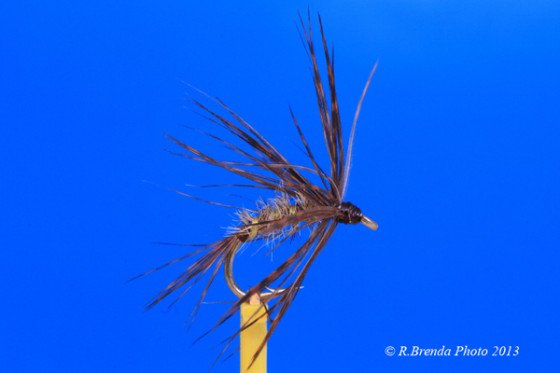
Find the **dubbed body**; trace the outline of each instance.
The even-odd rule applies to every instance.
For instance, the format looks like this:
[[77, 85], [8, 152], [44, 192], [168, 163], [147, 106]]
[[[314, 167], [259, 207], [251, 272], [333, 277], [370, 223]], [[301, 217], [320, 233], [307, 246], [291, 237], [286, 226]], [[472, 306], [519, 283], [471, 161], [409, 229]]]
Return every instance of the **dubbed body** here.
[[237, 214], [241, 220], [241, 225], [235, 229], [233, 234], [242, 242], [265, 238], [276, 238], [282, 235], [286, 230], [290, 230], [301, 224], [311, 224], [328, 219], [333, 219], [338, 222], [346, 224], [353, 224], [362, 223], [375, 231], [377, 228], [377, 224], [368, 218], [364, 216], [359, 208], [350, 202], [343, 202], [337, 206], [331, 206], [317, 205], [303, 198], [299, 198], [294, 201], [288, 197], [283, 195], [262, 205], [254, 214], [247, 210], [239, 210]]
[[[241, 289], [234, 279], [233, 266], [235, 256], [244, 243], [261, 239], [275, 240], [279, 239], [281, 244], [284, 237], [290, 237], [304, 227], [312, 226], [322, 221], [332, 220], [345, 224], [353, 224], [362, 223], [373, 230], [377, 230], [377, 223], [363, 215], [360, 209], [349, 202], [344, 202], [337, 206], [326, 206], [316, 205], [302, 198], [296, 199], [295, 203], [288, 197], [284, 195], [265, 203], [261, 203], [260, 209], [252, 213], [245, 209], [237, 212], [242, 225], [235, 228], [232, 234], [224, 239], [229, 241], [229, 249], [225, 258], [224, 270], [226, 281], [231, 291], [240, 298], [245, 298], [248, 294]], [[267, 288], [270, 292], [262, 292], [258, 295], [265, 303], [273, 298], [281, 295], [287, 290], [283, 288], [275, 289]], [[271, 277], [276, 277], [274, 272]]]

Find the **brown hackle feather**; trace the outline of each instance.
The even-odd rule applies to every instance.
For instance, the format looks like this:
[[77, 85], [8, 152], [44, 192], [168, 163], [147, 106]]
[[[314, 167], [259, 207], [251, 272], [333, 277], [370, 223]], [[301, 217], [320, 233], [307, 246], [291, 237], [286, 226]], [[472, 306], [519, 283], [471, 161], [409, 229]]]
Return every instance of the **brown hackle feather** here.
[[[270, 320], [270, 328], [254, 357], [253, 362], [261, 352], [297, 295], [309, 269], [336, 229], [338, 223], [353, 224], [361, 222], [376, 230], [376, 223], [365, 217], [357, 207], [343, 199], [347, 184], [355, 128], [365, 94], [369, 86], [375, 67], [372, 71], [360, 98], [352, 125], [347, 159], [344, 150], [341, 120], [336, 90], [334, 66], [334, 52], [329, 52], [321, 18], [318, 16], [321, 44], [327, 71], [327, 80], [324, 86], [319, 66], [314, 43], [309, 11], [306, 24], [300, 15], [302, 35], [311, 64], [312, 75], [323, 133], [329, 161], [328, 175], [316, 160], [294, 112], [289, 108], [292, 120], [311, 166], [293, 164], [258, 131], [222, 101], [192, 87], [218, 107], [220, 112], [197, 100], [192, 101], [209, 122], [223, 129], [242, 143], [248, 150], [212, 133], [195, 129], [199, 133], [223, 145], [243, 161], [224, 160], [216, 158], [170, 135], [166, 135], [182, 152], [172, 151], [176, 155], [222, 168], [248, 180], [249, 184], [238, 183], [210, 184], [198, 186], [205, 188], [224, 186], [245, 187], [268, 189], [277, 195], [273, 199], [259, 203], [255, 209], [241, 208], [208, 200], [178, 191], [183, 196], [224, 207], [236, 208], [239, 222], [224, 238], [138, 276], [138, 278], [189, 258], [197, 257], [185, 270], [156, 295], [146, 307], [152, 308], [174, 293], [179, 293], [172, 304], [186, 295], [198, 281], [208, 276], [192, 316], [199, 310], [213, 281], [223, 266], [228, 253], [236, 253], [244, 244], [260, 240], [268, 240], [272, 242], [269, 253], [309, 228], [309, 235], [299, 247], [274, 270], [253, 286], [228, 309], [212, 328], [202, 335], [199, 339], [217, 328], [237, 313], [241, 304], [273, 286], [286, 289], [267, 304], [262, 304], [267, 310], [266, 315]], [[240, 333], [259, 320], [255, 318], [250, 320], [227, 339], [222, 355]], [[322, 186], [316, 185], [308, 179], [308, 174], [319, 178]]]

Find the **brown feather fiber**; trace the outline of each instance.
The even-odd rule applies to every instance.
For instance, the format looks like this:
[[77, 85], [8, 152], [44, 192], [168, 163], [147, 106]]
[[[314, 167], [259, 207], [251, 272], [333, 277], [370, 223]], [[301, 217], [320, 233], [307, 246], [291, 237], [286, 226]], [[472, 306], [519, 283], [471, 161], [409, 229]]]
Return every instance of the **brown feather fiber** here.
[[[323, 135], [329, 159], [329, 168], [323, 169], [318, 163], [291, 108], [290, 113], [302, 144], [310, 167], [293, 164], [281, 153], [257, 130], [223, 102], [200, 91], [211, 102], [219, 109], [213, 110], [201, 101], [193, 100], [194, 104], [210, 122], [224, 129], [238, 141], [240, 146], [209, 132], [197, 131], [225, 146], [243, 161], [222, 160], [198, 149], [171, 135], [166, 136], [181, 150], [173, 154], [217, 167], [246, 179], [249, 183], [227, 184], [223, 186], [248, 187], [271, 190], [276, 196], [268, 201], [260, 201], [254, 209], [237, 209], [238, 224], [220, 240], [136, 277], [140, 277], [181, 261], [192, 260], [185, 270], [156, 295], [147, 306], [151, 308], [174, 294], [178, 296], [173, 303], [187, 294], [195, 284], [205, 278], [206, 283], [199, 297], [195, 314], [230, 252], [234, 254], [246, 243], [261, 240], [275, 241], [271, 251], [305, 230], [309, 230], [309, 235], [299, 247], [275, 269], [250, 288], [245, 295], [237, 300], [205, 335], [218, 327], [237, 313], [241, 304], [273, 285], [286, 289], [265, 305], [270, 322], [270, 327], [253, 360], [258, 356], [296, 297], [310, 267], [326, 245], [339, 223], [354, 224], [362, 219], [361, 211], [349, 202], [343, 202], [349, 170], [344, 149], [342, 128], [335, 82], [334, 52], [329, 52], [321, 18], [318, 16], [322, 51], [326, 65], [327, 79], [324, 84], [320, 70], [311, 25], [311, 18], [308, 11], [307, 24], [300, 15], [302, 33], [309, 58]], [[223, 352], [228, 348], [240, 332], [258, 320], [252, 318], [229, 338]], [[184, 196], [220, 206], [235, 208], [235, 206], [218, 203], [178, 192]], [[362, 94], [355, 117], [356, 122], [365, 92], [369, 85], [370, 77]], [[316, 185], [308, 179], [309, 174], [317, 177], [321, 185]], [[349, 143], [351, 148], [355, 126], [354, 122]], [[200, 187], [216, 187], [222, 185], [210, 184]]]

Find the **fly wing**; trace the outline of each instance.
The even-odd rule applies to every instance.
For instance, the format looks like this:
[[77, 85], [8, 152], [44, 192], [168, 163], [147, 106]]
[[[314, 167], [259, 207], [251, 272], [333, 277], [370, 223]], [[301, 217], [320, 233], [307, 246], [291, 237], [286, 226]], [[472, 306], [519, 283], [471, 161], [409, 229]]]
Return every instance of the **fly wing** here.
[[229, 141], [210, 133], [202, 133], [221, 143], [246, 160], [242, 162], [227, 161], [215, 158], [205, 153], [168, 134], [167, 138], [188, 152], [176, 154], [219, 167], [250, 180], [260, 187], [284, 193], [294, 197], [303, 197], [320, 205], [330, 205], [332, 199], [326, 190], [314, 184], [302, 174], [303, 170], [318, 174], [319, 170], [297, 165], [291, 163], [260, 133], [219, 99], [208, 96], [216, 102], [229, 114], [230, 118], [215, 111], [199, 101], [193, 102], [208, 115], [207, 119], [225, 129], [248, 146], [252, 151], [247, 151]]
[[372, 69], [364, 87], [356, 109], [346, 150], [346, 155], [344, 150], [341, 120], [336, 90], [334, 66], [334, 49], [329, 53], [328, 47], [320, 14], [318, 17], [323, 51], [327, 70], [330, 105], [324, 87], [318, 64], [313, 38], [310, 15], [308, 11], [308, 24], [307, 29], [300, 15], [303, 33], [312, 67], [313, 78], [326, 147], [329, 155], [330, 165], [330, 177], [334, 182], [334, 187], [331, 183], [330, 192], [341, 202], [346, 191], [351, 164], [352, 152], [356, 126], [364, 98], [377, 67], [377, 62]]
[[[334, 52], [329, 53], [321, 19], [319, 15], [320, 31], [328, 78], [327, 82], [329, 93], [326, 94], [318, 64], [313, 37], [309, 12], [307, 28], [300, 16], [302, 28], [312, 68], [313, 79], [326, 147], [329, 156], [330, 176], [326, 175], [317, 163], [292, 112], [292, 117], [313, 168], [312, 169], [292, 164], [256, 129], [219, 99], [211, 96], [193, 87], [200, 93], [217, 103], [231, 119], [211, 109], [200, 101], [194, 100], [194, 104], [202, 110], [210, 121], [225, 129], [250, 147], [254, 152], [246, 152], [238, 146], [212, 134], [205, 134], [220, 142], [248, 161], [240, 163], [230, 162], [216, 159], [198, 150], [171, 136], [168, 138], [191, 153], [186, 157], [218, 166], [252, 181], [262, 187], [281, 192], [291, 196], [302, 196], [321, 205], [333, 205], [341, 202], [345, 183], [345, 159], [341, 121], [335, 83], [334, 62]], [[312, 183], [299, 171], [304, 169], [317, 174], [327, 190]], [[257, 168], [267, 174], [272, 173], [272, 177], [245, 168], [250, 166]]]
[[310, 16], [308, 12], [308, 26], [306, 27], [304, 22], [300, 15], [300, 19], [309, 57], [311, 62], [313, 78], [319, 111], [326, 146], [330, 162], [330, 177], [334, 180], [335, 188], [331, 187], [331, 191], [340, 201], [342, 197], [341, 189], [344, 176], [344, 151], [342, 129], [339, 108], [336, 90], [334, 68], [334, 50], [331, 54], [329, 52], [320, 16], [319, 17], [320, 30], [328, 77], [329, 99], [324, 88], [323, 82], [319, 68], [313, 38]]

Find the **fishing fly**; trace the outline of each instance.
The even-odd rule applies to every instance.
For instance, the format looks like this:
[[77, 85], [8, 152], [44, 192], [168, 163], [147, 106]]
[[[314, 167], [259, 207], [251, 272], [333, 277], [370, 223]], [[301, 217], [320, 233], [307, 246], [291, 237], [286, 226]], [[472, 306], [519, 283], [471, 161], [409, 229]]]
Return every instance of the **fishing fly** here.
[[[203, 276], [208, 278], [199, 298], [198, 307], [203, 302], [212, 283], [222, 268], [228, 285], [238, 299], [217, 322], [210, 332], [237, 313], [241, 305], [256, 296], [261, 300], [266, 310], [264, 317], [270, 318], [270, 327], [255, 356], [260, 353], [294, 300], [310, 267], [324, 248], [339, 224], [362, 224], [373, 230], [377, 230], [377, 223], [363, 214], [360, 208], [345, 199], [348, 184], [356, 126], [365, 96], [377, 66], [373, 67], [362, 91], [355, 111], [346, 150], [343, 143], [342, 127], [336, 90], [333, 52], [329, 51], [320, 15], [318, 19], [321, 41], [327, 72], [327, 81], [322, 80], [312, 33], [311, 19], [308, 14], [307, 26], [300, 16], [302, 37], [309, 58], [323, 135], [330, 163], [327, 171], [319, 165], [291, 108], [290, 113], [310, 165], [304, 166], [291, 163], [256, 129], [218, 98], [206, 96], [218, 106], [219, 110], [213, 110], [199, 100], [192, 101], [212, 123], [224, 129], [247, 147], [249, 151], [219, 136], [209, 133], [204, 133], [228, 148], [239, 157], [244, 158], [242, 162], [227, 161], [216, 158], [172, 136], [166, 135], [180, 150], [177, 154], [186, 158], [219, 167], [248, 180], [251, 184], [239, 184], [235, 185], [265, 189], [274, 192], [274, 198], [257, 204], [255, 209], [242, 208], [237, 211], [238, 222], [221, 240], [198, 248], [192, 252], [139, 276], [143, 276], [172, 264], [188, 259], [193, 261], [183, 272], [158, 293], [147, 307], [153, 307], [172, 294], [177, 294], [180, 300]], [[242, 289], [235, 280], [233, 265], [236, 255], [244, 245], [259, 241], [273, 241], [271, 251], [302, 232], [310, 232], [302, 244], [274, 270], [248, 289]], [[257, 320], [251, 320], [231, 336], [231, 340]], [[320, 183], [310, 182], [310, 174]], [[180, 192], [188, 197], [199, 198]]]

